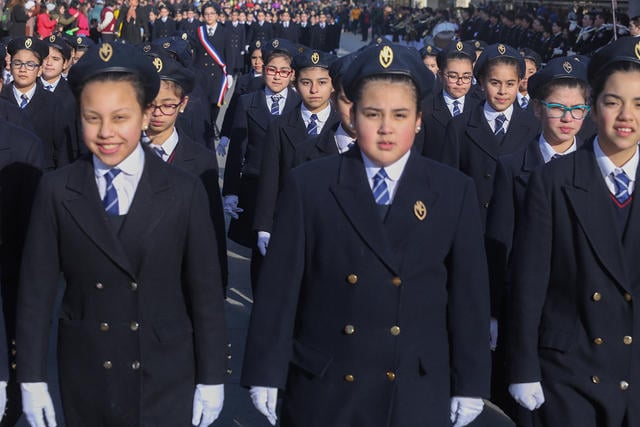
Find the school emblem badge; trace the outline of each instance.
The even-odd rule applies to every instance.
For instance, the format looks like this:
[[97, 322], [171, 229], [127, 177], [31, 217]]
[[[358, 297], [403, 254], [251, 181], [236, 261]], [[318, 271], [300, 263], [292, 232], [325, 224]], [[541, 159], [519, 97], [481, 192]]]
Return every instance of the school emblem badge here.
[[49, 38], [49, 42], [53, 43], [54, 42], [56, 41], [56, 37], [55, 35], [51, 35]]
[[432, 53], [433, 49], [432, 46], [427, 46], [426, 50], [427, 52], [428, 53]]
[[311, 56], [311, 61], [314, 65], [318, 63], [320, 59], [319, 53], [318, 52], [314, 52]]
[[414, 205], [414, 214], [418, 220], [422, 221], [426, 218], [427, 214], [427, 209], [425, 205], [422, 201], [416, 201]]
[[497, 47], [498, 52], [502, 55], [504, 55], [506, 52], [506, 48], [503, 44], [499, 44]]
[[638, 59], [640, 59], [640, 42], [638, 42], [635, 46], [635, 54]]
[[171, 46], [170, 42], [166, 42], [163, 44], [163, 48], [167, 49]]
[[256, 48], [259, 48], [257, 49], [261, 48], [261, 43], [258, 39], [258, 41], [256, 41]]
[[158, 73], [162, 70], [163, 66], [163, 62], [162, 62], [161, 58], [157, 57], [153, 60], [153, 65], [154, 65]]
[[479, 49], [481, 47], [481, 43], [479, 41], [475, 41], [474, 45], [476, 49]]
[[384, 46], [381, 50], [379, 54], [379, 61], [380, 65], [384, 68], [387, 68], [392, 64], [393, 60], [393, 56], [394, 56], [392, 48], [389, 46]]
[[103, 43], [98, 52], [100, 59], [104, 62], [109, 62], [112, 57], [113, 53], [113, 49], [112, 46], [107, 43]]
[[382, 41], [382, 37], [378, 37], [376, 40], [376, 44], [381, 44], [383, 40]]
[[464, 47], [463, 43], [460, 41], [459, 40], [456, 44], [456, 47], [457, 51], [462, 51]]
[[276, 40], [273, 40], [272, 45], [273, 48], [278, 48], [279, 44], [279, 40], [278, 39], [274, 39]]
[[78, 37], [76, 41], [78, 45], [82, 45], [83, 44], [83, 40], [82, 37]]
[[182, 39], [186, 41], [188, 37], [188, 34], [187, 33], [183, 33], [181, 37]]
[[566, 61], [563, 64], [563, 68], [565, 71], [565, 72], [569, 74], [572, 73], [573, 68], [570, 62]]
[[151, 51], [151, 46], [147, 44], [147, 45], [144, 46], [143, 49], [144, 52], [147, 53]]
[[26, 39], [24, 44], [25, 48], [29, 49], [32, 45], [32, 39], [30, 38], [28, 38]]

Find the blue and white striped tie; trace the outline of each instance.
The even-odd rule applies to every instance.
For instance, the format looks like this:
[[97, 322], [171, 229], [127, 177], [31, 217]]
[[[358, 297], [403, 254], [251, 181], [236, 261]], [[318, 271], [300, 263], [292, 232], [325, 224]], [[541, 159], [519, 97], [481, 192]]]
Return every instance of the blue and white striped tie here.
[[460, 102], [456, 100], [454, 100], [453, 105], [453, 117], [455, 117], [461, 114], [461, 111], [459, 107]]
[[317, 122], [316, 122], [318, 118], [316, 114], [311, 114], [309, 123], [307, 127], [307, 131], [309, 135], [313, 135], [313, 136], [317, 135]]
[[386, 183], [388, 176], [384, 168], [381, 168], [376, 174], [373, 178], [373, 194], [376, 204], [381, 205], [385, 205], [389, 204], [390, 198], [388, 187]]
[[503, 114], [499, 114], [495, 119], [495, 130], [494, 132], [496, 136], [504, 136], [506, 132], [504, 128], [504, 124], [506, 120], [506, 116]]
[[26, 108], [27, 104], [28, 106], [29, 98], [24, 94], [21, 95], [21, 99], [20, 108], [22, 109]]
[[106, 188], [105, 195], [103, 199], [103, 206], [107, 214], [117, 216], [115, 215], [119, 215], [118, 197], [116, 189], [113, 184], [113, 181], [117, 175], [122, 171], [117, 168], [111, 168], [104, 176], [106, 183]]
[[270, 110], [271, 115], [278, 115], [280, 114], [279, 109], [279, 101], [282, 97], [283, 96], [275, 94], [277, 95], [272, 95], [271, 98], [272, 102]]
[[616, 173], [612, 173], [614, 179], [615, 189], [615, 197], [620, 204], [623, 204], [630, 198], [629, 189], [630, 180], [627, 174], [623, 170]]

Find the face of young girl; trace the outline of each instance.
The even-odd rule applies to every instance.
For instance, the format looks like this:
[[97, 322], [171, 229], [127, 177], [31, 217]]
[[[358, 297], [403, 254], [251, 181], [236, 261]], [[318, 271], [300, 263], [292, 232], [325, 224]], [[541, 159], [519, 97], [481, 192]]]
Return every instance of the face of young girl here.
[[116, 166], [132, 153], [139, 143], [142, 129], [148, 125], [150, 114], [149, 109], [143, 110], [136, 98], [133, 84], [129, 82], [108, 82], [95, 81], [87, 84], [82, 91], [80, 98], [80, 112], [82, 127], [83, 139], [89, 150], [107, 166]]
[[634, 154], [640, 139], [640, 71], [625, 72], [619, 71], [609, 76], [603, 89], [596, 100], [592, 111], [598, 130], [598, 138], [599, 144], [604, 153], [618, 166], [624, 165]]
[[357, 142], [362, 152], [377, 166], [384, 167], [396, 162], [412, 147], [421, 120], [417, 111], [415, 90], [410, 83], [400, 82], [370, 81], [363, 86], [361, 99], [352, 111], [352, 123], [354, 124], [357, 136]]
[[518, 90], [519, 80], [517, 66], [513, 65], [499, 63], [489, 66], [486, 74], [481, 81], [484, 90], [486, 95], [486, 100], [493, 109], [499, 112], [505, 111], [508, 107], [512, 105], [516, 99]]
[[[536, 103], [535, 111], [536, 115], [540, 120], [543, 128], [543, 134], [546, 140], [550, 145], [555, 146], [561, 145], [566, 143], [570, 146], [573, 142], [575, 136], [579, 131], [587, 117], [580, 119], [574, 119], [571, 112], [565, 112], [563, 116], [559, 118], [549, 117], [550, 115], [554, 116], [558, 114], [551, 114], [545, 105]], [[573, 107], [587, 104], [583, 90], [579, 88], [557, 87], [547, 97], [545, 101], [549, 104], [559, 104], [568, 107]]]
[[272, 58], [264, 67], [264, 78], [266, 86], [275, 93], [278, 93], [287, 88], [294, 78], [294, 73], [289, 60], [283, 57], [278, 56]]
[[186, 106], [187, 98], [182, 99], [177, 95], [174, 87], [165, 81], [161, 81], [160, 89], [157, 96], [152, 104], [151, 116], [147, 133], [151, 137], [165, 132], [172, 131], [179, 113]]

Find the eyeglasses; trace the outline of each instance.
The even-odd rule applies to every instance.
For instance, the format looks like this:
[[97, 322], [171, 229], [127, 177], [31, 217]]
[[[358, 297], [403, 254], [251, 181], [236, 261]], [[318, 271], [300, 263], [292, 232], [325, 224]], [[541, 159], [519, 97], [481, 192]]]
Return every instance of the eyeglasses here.
[[31, 61], [27, 62], [23, 62], [18, 60], [15, 60], [10, 62], [12, 68], [16, 69], [20, 69], [25, 68], [29, 71], [34, 71], [40, 65], [36, 63]]
[[152, 114], [155, 114], [156, 110], [160, 110], [161, 114], [168, 116], [170, 116], [174, 114], [178, 108], [182, 103], [182, 100], [180, 103], [172, 104], [163, 104], [159, 105], [151, 104], [150, 106], [152, 109]]
[[461, 76], [456, 73], [449, 73], [445, 74], [445, 76], [450, 83], [457, 83], [461, 81], [466, 84], [472, 81], [472, 76], [470, 75], [461, 75]]
[[587, 105], [579, 105], [571, 107], [566, 106], [561, 104], [551, 103], [542, 100], [539, 102], [547, 108], [547, 116], [550, 118], [563, 118], [568, 111], [570, 113], [572, 118], [577, 120], [581, 120], [589, 114], [591, 107]]
[[279, 70], [275, 67], [271, 66], [267, 66], [265, 69], [266, 74], [270, 76], [273, 76], [278, 75], [284, 78], [286, 78], [290, 76], [292, 72], [292, 70], [288, 69], [283, 69]]

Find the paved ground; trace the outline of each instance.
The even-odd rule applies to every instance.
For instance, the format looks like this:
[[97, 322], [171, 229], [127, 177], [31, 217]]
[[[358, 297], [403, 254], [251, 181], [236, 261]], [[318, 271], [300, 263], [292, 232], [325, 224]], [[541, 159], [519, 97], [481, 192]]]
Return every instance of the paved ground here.
[[[254, 409], [247, 390], [239, 386], [239, 375], [241, 370], [244, 345], [252, 303], [252, 299], [249, 276], [249, 261], [250, 251], [228, 240], [229, 273], [230, 277], [228, 295], [226, 306], [228, 333], [232, 347], [231, 374], [225, 390], [225, 402], [223, 411], [214, 426], [227, 427], [266, 427], [270, 425], [263, 416]], [[51, 378], [50, 387], [56, 408], [58, 427], [65, 426], [56, 385], [57, 377], [55, 370], [55, 338], [52, 336], [50, 356]], [[341, 47], [337, 55], [341, 56], [356, 50], [364, 45], [359, 34], [344, 33], [341, 40]], [[221, 174], [224, 170], [225, 158], [218, 156]], [[28, 427], [28, 423], [23, 418], [16, 427]]]

